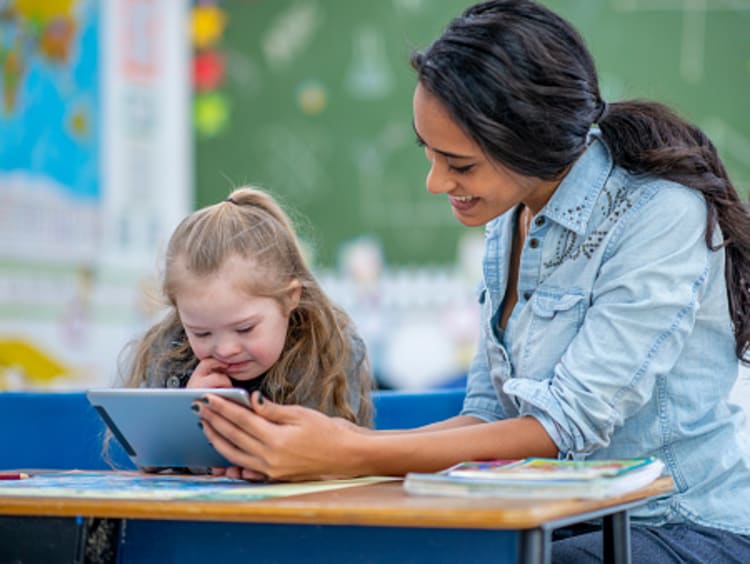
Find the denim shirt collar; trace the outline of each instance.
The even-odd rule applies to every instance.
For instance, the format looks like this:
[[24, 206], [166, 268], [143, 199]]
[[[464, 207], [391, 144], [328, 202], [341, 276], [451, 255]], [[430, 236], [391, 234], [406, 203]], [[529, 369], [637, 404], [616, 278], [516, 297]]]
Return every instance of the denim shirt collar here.
[[[606, 146], [593, 131], [589, 137], [589, 145], [574, 164], [539, 214], [582, 236], [586, 233], [597, 199], [612, 171], [613, 163], [611, 156]], [[514, 226], [513, 217], [520, 207], [516, 207], [487, 223], [485, 234], [485, 259], [483, 263], [484, 282], [480, 290], [480, 301], [485, 300], [485, 294], [481, 291], [486, 289], [494, 310], [499, 308], [506, 290], [509, 258]]]
[[612, 158], [606, 145], [602, 142], [597, 134], [593, 133], [590, 136], [590, 144], [574, 164], [557, 188], [541, 212], [548, 218], [558, 223], [564, 227], [580, 235], [585, 234], [595, 203], [611, 172], [613, 164]]

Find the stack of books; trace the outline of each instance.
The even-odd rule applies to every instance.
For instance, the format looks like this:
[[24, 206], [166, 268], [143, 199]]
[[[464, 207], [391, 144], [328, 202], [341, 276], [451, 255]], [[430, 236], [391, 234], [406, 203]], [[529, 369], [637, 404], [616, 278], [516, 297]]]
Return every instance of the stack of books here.
[[539, 458], [531, 458], [520, 460], [502, 460], [460, 463], [448, 469], [434, 473], [408, 473], [404, 482], [404, 488], [409, 494], [424, 495], [558, 499], [563, 498], [602, 498], [622, 495], [645, 486], [658, 478], [664, 470], [664, 463], [655, 457], [621, 460], [602, 460], [580, 461]]

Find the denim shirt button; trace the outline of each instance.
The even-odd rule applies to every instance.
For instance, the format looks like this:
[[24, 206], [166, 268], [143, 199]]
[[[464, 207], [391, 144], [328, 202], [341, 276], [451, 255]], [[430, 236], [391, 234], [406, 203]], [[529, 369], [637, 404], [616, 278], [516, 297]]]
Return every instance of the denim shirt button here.
[[539, 245], [539, 240], [536, 238], [532, 238], [529, 242], [529, 244], [532, 249], [536, 249]]
[[541, 226], [544, 225], [545, 221], [545, 218], [541, 216], [540, 216], [535, 219], [535, 223], [537, 226]]
[[530, 291], [525, 291], [523, 294], [523, 296], [524, 300], [528, 301], [532, 296], [532, 292]]

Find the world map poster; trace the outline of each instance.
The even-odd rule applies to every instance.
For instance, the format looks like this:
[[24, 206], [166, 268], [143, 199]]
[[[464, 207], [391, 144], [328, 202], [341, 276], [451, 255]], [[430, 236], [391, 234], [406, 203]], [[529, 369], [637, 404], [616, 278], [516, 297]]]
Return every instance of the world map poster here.
[[2, 110], [0, 114], [0, 189], [3, 207], [0, 217], [0, 243], [4, 257], [25, 260], [32, 258], [57, 260], [90, 258], [95, 250], [97, 228], [97, 205], [100, 199], [99, 112], [100, 99], [98, 66], [99, 60], [97, 3], [92, 1], [22, 1], [6, 3], [5, 11], [0, 14], [0, 89], [2, 93]]
[[16, 0], [0, 3], [0, 390], [80, 388], [111, 383], [117, 374], [117, 354], [153, 320], [155, 307], [145, 296], [156, 295], [156, 251], [188, 207], [190, 196], [187, 120], [188, 0]]

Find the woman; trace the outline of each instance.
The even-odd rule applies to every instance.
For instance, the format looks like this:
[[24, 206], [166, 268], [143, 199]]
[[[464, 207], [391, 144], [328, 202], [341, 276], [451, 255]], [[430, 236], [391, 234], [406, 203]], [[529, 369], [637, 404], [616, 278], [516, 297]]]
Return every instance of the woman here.
[[[469, 7], [426, 51], [412, 55], [418, 81], [414, 96], [414, 129], [430, 163], [427, 190], [447, 197], [457, 219], [467, 226], [486, 225], [481, 338], [470, 372], [463, 411], [459, 416], [416, 430], [386, 433], [366, 431], [300, 407], [275, 405], [255, 395], [253, 415], [212, 396], [200, 412], [209, 440], [238, 467], [226, 470], [231, 476], [301, 479], [332, 475], [387, 474], [438, 470], [462, 460], [521, 458], [531, 456], [594, 459], [657, 456], [663, 460], [676, 485], [676, 492], [633, 514], [633, 555], [662, 562], [750, 561], [750, 466], [736, 439], [743, 415], [726, 401], [737, 374], [737, 360], [746, 358], [750, 336], [750, 219], [708, 137], [662, 105], [638, 100], [608, 104], [600, 96], [594, 64], [579, 34], [566, 21], [537, 3], [525, 0], [496, 0]], [[552, 556], [561, 563], [600, 559], [601, 530], [555, 541]]]

